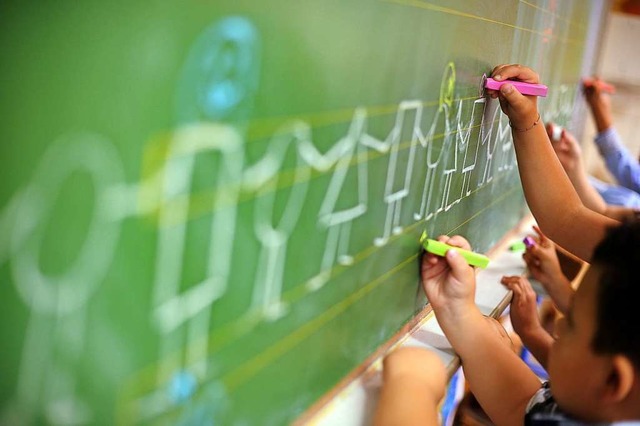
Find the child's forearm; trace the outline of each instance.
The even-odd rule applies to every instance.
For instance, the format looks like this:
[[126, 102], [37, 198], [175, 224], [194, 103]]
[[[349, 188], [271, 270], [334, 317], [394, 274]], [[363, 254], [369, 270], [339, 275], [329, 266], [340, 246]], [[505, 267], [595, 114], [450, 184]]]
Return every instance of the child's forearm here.
[[568, 311], [574, 292], [571, 286], [571, 282], [562, 273], [552, 282], [543, 284], [549, 295], [549, 296], [560, 312], [566, 315]]
[[593, 99], [589, 104], [596, 127], [599, 133], [609, 128], [613, 125], [613, 118], [610, 110], [608, 106], [604, 104], [600, 96], [596, 99]]
[[[512, 132], [519, 170], [525, 196], [529, 207], [541, 228], [551, 239], [584, 260], [589, 261], [595, 246], [603, 239], [607, 226], [614, 226], [616, 222], [588, 209], [583, 205], [560, 163], [551, 145], [543, 125], [539, 124], [524, 132], [515, 131]], [[592, 232], [583, 232], [589, 228]]]
[[536, 329], [520, 334], [519, 335], [522, 341], [525, 346], [542, 366], [543, 368], [547, 369], [547, 363], [549, 350], [554, 341], [553, 337], [545, 330], [541, 327], [537, 327]]
[[576, 165], [575, 170], [565, 170], [580, 199], [585, 206], [594, 211], [599, 213], [606, 214], [607, 210], [607, 204], [606, 202], [589, 181], [587, 173], [581, 161]]
[[631, 207], [608, 205], [604, 213], [606, 216], [619, 221], [632, 220], [636, 218], [638, 214], [638, 210]]
[[460, 356], [466, 379], [472, 391], [493, 422], [497, 424], [521, 424], [527, 402], [540, 386], [540, 382], [532, 372], [502, 339], [485, 319], [479, 310], [476, 308], [462, 316], [446, 318], [437, 317], [440, 325], [456, 353]]

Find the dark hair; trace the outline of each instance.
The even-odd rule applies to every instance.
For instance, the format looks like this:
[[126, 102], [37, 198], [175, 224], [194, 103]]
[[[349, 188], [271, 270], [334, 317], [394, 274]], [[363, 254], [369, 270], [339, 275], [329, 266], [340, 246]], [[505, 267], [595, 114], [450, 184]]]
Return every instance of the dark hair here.
[[640, 268], [640, 221], [626, 222], [609, 230], [606, 236], [595, 249], [592, 261], [593, 265], [599, 268], [601, 273], [597, 293], [597, 328], [592, 342], [594, 350], [599, 353], [616, 354], [622, 354], [628, 357], [639, 371], [640, 369], [640, 279], [638, 275]]

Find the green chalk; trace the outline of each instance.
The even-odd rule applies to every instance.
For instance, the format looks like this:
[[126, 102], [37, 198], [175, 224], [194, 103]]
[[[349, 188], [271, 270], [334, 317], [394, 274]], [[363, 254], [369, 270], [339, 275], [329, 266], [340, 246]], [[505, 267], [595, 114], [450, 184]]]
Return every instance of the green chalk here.
[[440, 256], [444, 256], [448, 250], [452, 249], [458, 252], [466, 260], [469, 265], [476, 266], [483, 268], [487, 267], [489, 262], [489, 258], [481, 254], [455, 247], [449, 245], [432, 239], [428, 239], [425, 231], [420, 238], [420, 242], [427, 252]]
[[512, 252], [522, 252], [526, 251], [526, 246], [524, 242], [522, 241], [516, 241], [518, 242], [514, 242], [509, 248]]

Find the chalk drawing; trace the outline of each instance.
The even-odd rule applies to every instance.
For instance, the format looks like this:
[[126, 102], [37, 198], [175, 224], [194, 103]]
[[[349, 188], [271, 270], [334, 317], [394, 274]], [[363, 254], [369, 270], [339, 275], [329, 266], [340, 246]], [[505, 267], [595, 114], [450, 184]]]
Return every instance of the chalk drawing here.
[[[327, 230], [328, 234], [322, 259], [319, 274], [308, 281], [308, 289], [315, 290], [321, 288], [329, 279], [331, 270], [336, 262], [342, 265], [349, 265], [353, 263], [353, 258], [349, 253], [349, 241], [351, 228], [354, 221], [366, 213], [368, 200], [368, 161], [366, 161], [368, 148], [383, 153], [388, 151], [389, 145], [366, 134], [366, 110], [362, 108], [356, 108], [347, 135], [336, 143], [332, 149], [340, 147], [336, 152], [336, 162], [332, 177], [321, 206], [318, 217], [319, 226]], [[356, 164], [353, 168], [351, 163], [355, 160]]]
[[177, 115], [179, 123], [210, 121], [236, 122], [247, 119], [252, 109], [254, 97], [258, 87], [260, 68], [260, 40], [257, 30], [250, 20], [241, 16], [230, 16], [219, 20], [205, 28], [191, 48], [184, 65], [177, 100]]
[[482, 115], [486, 104], [486, 98], [481, 98], [473, 101], [468, 121], [464, 123], [461, 116], [463, 108], [462, 101], [459, 101], [458, 111], [456, 119], [456, 142], [458, 146], [464, 146], [464, 155], [462, 161], [462, 170], [461, 168], [462, 180], [461, 191], [459, 195], [461, 199], [471, 194], [470, 186], [471, 178], [476, 166], [480, 144], [476, 143], [471, 144], [471, 136], [473, 132], [476, 114], [476, 109], [479, 105]]
[[[226, 293], [230, 271], [236, 220], [236, 208], [244, 164], [244, 154], [242, 129], [251, 112], [260, 74], [260, 44], [258, 32], [251, 21], [241, 16], [229, 16], [216, 21], [205, 28], [193, 44], [183, 67], [177, 90], [176, 115], [178, 123], [182, 125], [173, 139], [164, 172], [162, 208], [160, 212], [160, 231], [154, 283], [154, 308], [153, 318], [162, 335], [160, 339], [160, 359], [168, 360], [170, 354], [180, 353], [186, 348], [185, 360], [163, 362], [157, 376], [160, 385], [178, 371], [187, 371], [197, 379], [205, 376], [207, 371], [206, 357], [212, 304]], [[189, 203], [196, 156], [218, 157], [221, 167], [212, 185], [216, 190], [213, 202], [211, 220], [206, 277], [202, 282], [191, 285], [184, 291], [180, 291], [189, 211]]]
[[[374, 239], [374, 245], [379, 246], [385, 245], [392, 234], [397, 234], [401, 232], [400, 220], [402, 203], [409, 194], [416, 148], [422, 136], [419, 132], [423, 106], [420, 100], [402, 101], [398, 107], [394, 126], [386, 140], [390, 147], [389, 158], [383, 200], [387, 207], [382, 236]], [[408, 154], [404, 153], [403, 140], [405, 115], [414, 114], [414, 118], [409, 137], [409, 147]], [[401, 154], [405, 154], [403, 160], [399, 158]]]
[[493, 180], [493, 158], [497, 144], [497, 140], [494, 136], [494, 126], [497, 114], [500, 114], [500, 109], [498, 106], [497, 102], [487, 104], [484, 111], [480, 125], [480, 145], [485, 147], [485, 154], [484, 169], [479, 181], [478, 187], [481, 187], [489, 183]]
[[[97, 134], [73, 134], [64, 136], [55, 141], [45, 153], [28, 187], [16, 195], [19, 199], [13, 222], [11, 241], [11, 268], [17, 292], [31, 311], [23, 346], [16, 393], [11, 410], [18, 413], [27, 423], [37, 415], [42, 415], [51, 424], [77, 424], [90, 422], [92, 416], [91, 411], [76, 391], [76, 368], [83, 350], [86, 336], [87, 304], [98, 287], [103, 281], [112, 262], [120, 232], [120, 223], [112, 220], [104, 196], [110, 188], [120, 185], [124, 175], [122, 163], [109, 140]], [[51, 276], [41, 270], [39, 259], [49, 220], [62, 187], [70, 176], [78, 172], [91, 179], [94, 197], [91, 221], [84, 241], [74, 262], [62, 273]], [[56, 228], [66, 228], [69, 224], [57, 224]]]
[[[438, 108], [432, 122], [428, 132], [420, 141], [421, 146], [427, 150], [426, 163], [426, 173], [422, 193], [420, 208], [413, 216], [415, 220], [429, 220], [437, 213], [444, 210], [444, 201], [446, 197], [447, 184], [450, 180], [451, 170], [455, 171], [457, 159], [457, 148], [451, 144], [455, 139], [451, 133], [450, 112], [455, 92], [455, 67], [453, 63], [449, 63], [445, 69], [441, 82], [439, 102]], [[443, 185], [437, 171], [438, 166], [451, 155], [449, 151], [456, 151], [453, 155], [453, 169], [449, 169]], [[444, 126], [442, 144], [436, 159], [433, 154], [436, 132], [441, 126], [441, 119]], [[442, 194], [442, 200], [439, 207], [437, 198]], [[436, 187], [436, 181], [441, 185]]]
[[[301, 214], [308, 186], [310, 168], [305, 166], [298, 144], [305, 142], [311, 144], [311, 133], [309, 125], [301, 121], [295, 121], [281, 126], [269, 143], [267, 152], [261, 160], [245, 171], [244, 185], [256, 190], [254, 229], [261, 246], [252, 303], [252, 308], [261, 311], [270, 321], [279, 318], [285, 313], [285, 307], [281, 301], [282, 288], [284, 277], [287, 243]], [[278, 185], [282, 178], [279, 170], [290, 168], [284, 165], [293, 167], [293, 184], [285, 201], [280, 200], [285, 206], [279, 218], [275, 217], [276, 208], [275, 204]], [[295, 164], [286, 164], [287, 154], [295, 155]]]
[[[161, 341], [161, 351], [167, 355], [183, 347], [182, 335], [178, 328], [186, 323], [198, 329], [188, 330], [190, 342], [199, 343], [185, 346], [193, 351], [186, 356], [203, 367], [202, 362], [207, 343], [203, 336], [208, 335], [209, 319], [208, 310], [213, 302], [225, 294], [228, 282], [235, 234], [236, 207], [239, 194], [243, 163], [243, 142], [240, 135], [233, 127], [212, 123], [202, 123], [185, 126], [177, 131], [171, 143], [163, 170], [164, 177], [163, 198], [159, 213], [159, 230], [154, 283], [154, 311], [153, 318], [161, 334], [165, 336]], [[180, 288], [189, 212], [189, 202], [196, 157], [204, 155], [218, 157], [220, 167], [212, 185], [220, 189], [212, 200], [211, 231], [207, 253], [202, 253], [210, 259], [207, 264], [206, 279], [181, 292]], [[173, 365], [162, 371], [160, 380], [165, 381], [176, 366]]]

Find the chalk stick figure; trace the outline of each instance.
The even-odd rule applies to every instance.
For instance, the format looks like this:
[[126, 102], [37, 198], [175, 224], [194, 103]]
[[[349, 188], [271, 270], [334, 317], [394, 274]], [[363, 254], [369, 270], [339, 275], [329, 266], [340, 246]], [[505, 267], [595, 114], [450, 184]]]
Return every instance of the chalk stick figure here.
[[[160, 364], [157, 374], [158, 383], [162, 388], [177, 372], [186, 371], [200, 381], [207, 373], [207, 357], [212, 305], [227, 292], [236, 231], [237, 203], [241, 188], [245, 151], [244, 128], [252, 110], [260, 69], [260, 40], [256, 28], [247, 18], [240, 16], [229, 16], [216, 21], [205, 28], [192, 45], [182, 70], [176, 93], [176, 119], [178, 126], [171, 137], [165, 162], [161, 168], [161, 205], [158, 213], [159, 229], [153, 296], [153, 320], [160, 332]], [[194, 201], [191, 191], [195, 184], [205, 187], [213, 196], [208, 198], [210, 204], [203, 209], [209, 217], [209, 233], [204, 233], [198, 243], [206, 264], [203, 278], [195, 282], [183, 282], [185, 273], [190, 267], [184, 265], [191, 211]], [[218, 165], [206, 177], [206, 182], [196, 176], [198, 160]]]
[[[107, 195], [111, 189], [122, 185], [124, 173], [122, 163], [110, 141], [99, 135], [87, 133], [65, 135], [54, 142], [45, 153], [28, 187], [19, 196], [13, 221], [9, 259], [14, 282], [18, 294], [30, 311], [18, 374], [16, 394], [11, 404], [9, 417], [14, 416], [27, 424], [38, 418], [52, 424], [74, 424], [89, 423], [94, 415], [77, 390], [78, 368], [90, 330], [86, 327], [90, 300], [105, 278], [115, 254], [122, 223], [114, 219]], [[54, 210], [65, 184], [73, 176], [89, 176], [93, 189], [94, 200], [86, 199], [82, 201], [93, 202], [88, 230], [75, 258], [60, 272], [52, 275], [42, 269], [40, 257], [46, 253], [43, 245], [48, 229], [71, 231], [75, 224], [64, 220], [60, 223], [53, 222]]]

